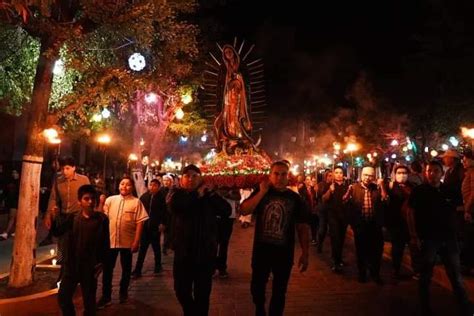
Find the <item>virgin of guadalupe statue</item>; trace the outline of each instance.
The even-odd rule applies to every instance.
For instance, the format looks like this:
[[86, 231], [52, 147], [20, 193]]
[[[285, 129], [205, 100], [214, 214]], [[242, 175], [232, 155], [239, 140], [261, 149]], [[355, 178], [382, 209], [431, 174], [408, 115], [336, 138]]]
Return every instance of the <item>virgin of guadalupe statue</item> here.
[[246, 148], [253, 144], [250, 134], [251, 134], [252, 126], [248, 112], [247, 103], [247, 98], [245, 84], [242, 75], [239, 71], [240, 59], [239, 55], [231, 45], [224, 45], [222, 52], [222, 56], [226, 70], [224, 81], [224, 87], [222, 97], [222, 110], [216, 119], [214, 125], [216, 132], [216, 137], [218, 150], [232, 151], [238, 146], [243, 144]]

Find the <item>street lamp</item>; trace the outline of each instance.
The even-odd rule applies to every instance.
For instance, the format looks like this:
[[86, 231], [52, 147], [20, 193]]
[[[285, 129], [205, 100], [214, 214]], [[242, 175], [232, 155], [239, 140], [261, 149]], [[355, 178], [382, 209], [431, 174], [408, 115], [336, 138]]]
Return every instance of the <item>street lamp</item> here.
[[101, 146], [104, 151], [103, 173], [103, 175], [104, 187], [106, 184], [106, 163], [107, 153], [106, 148], [107, 150], [107, 145], [110, 144], [111, 140], [111, 138], [110, 136], [106, 134], [102, 134], [97, 137], [97, 141]]
[[354, 161], [353, 152], [358, 150], [359, 148], [358, 144], [354, 143], [348, 143], [346, 147], [346, 150], [350, 153], [351, 157], [351, 165], [352, 171], [351, 169], [351, 174], [353, 174], [355, 169], [354, 166]]

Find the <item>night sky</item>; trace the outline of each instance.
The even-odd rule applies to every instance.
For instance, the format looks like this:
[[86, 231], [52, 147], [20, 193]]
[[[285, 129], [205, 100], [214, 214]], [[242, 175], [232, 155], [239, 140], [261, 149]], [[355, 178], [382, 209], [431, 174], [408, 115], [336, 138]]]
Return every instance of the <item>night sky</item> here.
[[200, 26], [206, 41], [232, 42], [234, 36], [255, 43], [258, 55], [264, 58], [266, 68], [267, 92], [270, 117], [274, 119], [306, 117], [316, 122], [330, 119], [338, 108], [352, 108], [357, 106], [346, 96], [361, 72], [366, 74], [373, 86], [373, 94], [384, 106], [413, 116], [442, 104], [474, 104], [474, 1], [403, 1], [313, 1], [315, 8], [309, 8], [308, 1], [259, 1], [259, 8], [254, 4], [258, 1], [242, 0], [200, 0]]

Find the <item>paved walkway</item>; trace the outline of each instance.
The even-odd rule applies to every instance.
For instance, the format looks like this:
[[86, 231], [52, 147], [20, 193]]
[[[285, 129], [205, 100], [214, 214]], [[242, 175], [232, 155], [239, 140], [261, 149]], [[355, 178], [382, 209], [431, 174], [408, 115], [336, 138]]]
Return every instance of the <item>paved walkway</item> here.
[[[325, 245], [325, 252], [319, 256], [312, 247], [309, 270], [301, 275], [294, 267], [291, 277], [286, 302], [285, 315], [417, 315], [417, 283], [409, 279], [395, 284], [390, 278], [390, 262], [384, 262], [381, 275], [387, 283], [381, 287], [373, 283], [359, 284], [356, 279], [356, 272], [353, 243], [348, 241], [345, 251], [345, 259], [349, 264], [343, 275], [336, 275], [329, 269], [329, 244]], [[253, 233], [253, 227], [244, 230], [236, 223], [230, 245], [228, 279], [215, 279], [211, 299], [210, 315], [243, 315], [247, 316], [255, 314], [249, 290], [251, 273], [250, 264]], [[164, 256], [164, 272], [156, 277], [152, 275], [153, 267], [152, 253], [150, 248], [144, 267], [144, 276], [140, 279], [132, 281], [130, 289], [130, 301], [126, 304], [118, 304], [118, 291], [113, 292], [113, 305], [97, 314], [99, 315], [181, 315], [181, 309], [174, 295], [171, 266], [172, 256]], [[14, 313], [0, 309], [0, 315], [60, 315], [55, 296], [35, 302], [16, 304]], [[456, 315], [456, 305], [451, 292], [434, 284], [432, 288], [433, 308], [437, 311], [437, 315]], [[120, 268], [117, 263], [114, 281], [114, 289], [118, 288]], [[76, 298], [76, 306], [81, 306], [82, 302]], [[296, 259], [300, 251], [297, 246]]]

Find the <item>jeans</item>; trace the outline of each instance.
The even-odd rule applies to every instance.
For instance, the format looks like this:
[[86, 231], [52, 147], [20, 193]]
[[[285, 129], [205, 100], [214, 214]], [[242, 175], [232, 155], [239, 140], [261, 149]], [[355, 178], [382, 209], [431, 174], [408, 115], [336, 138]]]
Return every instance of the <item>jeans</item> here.
[[81, 267], [78, 272], [74, 272], [64, 269], [58, 295], [59, 304], [63, 315], [75, 315], [75, 310], [73, 302], [73, 296], [78, 283], [80, 282], [83, 301], [84, 311], [84, 315], [88, 316], [96, 314], [96, 299], [97, 279], [95, 278], [94, 267]]
[[381, 263], [383, 251], [383, 243], [384, 245], [382, 229], [373, 221], [363, 221], [353, 228], [354, 232], [355, 245], [356, 249], [357, 263], [359, 272], [359, 276], [365, 277], [367, 272], [368, 267], [372, 277], [379, 277]]
[[196, 264], [191, 261], [178, 260], [174, 260], [173, 267], [174, 289], [177, 298], [182, 307], [183, 313], [184, 316], [192, 316], [190, 315], [203, 316], [208, 315], [210, 295], [212, 288], [212, 276], [214, 269], [214, 263]]
[[283, 315], [285, 304], [287, 287], [290, 276], [293, 263], [286, 258], [272, 255], [271, 252], [260, 251], [264, 249], [259, 249], [258, 254], [254, 254], [252, 261], [252, 270], [251, 291], [254, 303], [256, 307], [256, 315], [261, 316], [265, 315], [265, 297], [266, 285], [271, 271], [273, 276], [272, 287], [272, 295], [269, 308], [269, 316], [278, 316]]
[[227, 269], [227, 259], [228, 247], [231, 236], [233, 230], [233, 226], [234, 220], [229, 218], [221, 218], [218, 222], [218, 249], [216, 261], [216, 269], [224, 273]]
[[104, 267], [103, 276], [103, 297], [107, 299], [111, 298], [112, 289], [112, 285], [113, 271], [116, 263], [117, 257], [120, 253], [120, 261], [122, 270], [122, 274], [120, 284], [120, 295], [128, 296], [128, 289], [130, 282], [131, 273], [132, 265], [132, 253], [130, 248], [111, 248], [109, 251], [108, 260]]
[[423, 240], [421, 248], [422, 263], [419, 284], [419, 291], [422, 310], [430, 310], [430, 298], [429, 289], [434, 268], [436, 261], [436, 256], [439, 255], [445, 267], [445, 269], [453, 289], [453, 292], [457, 299], [463, 313], [463, 314], [468, 312], [470, 308], [469, 300], [466, 292], [464, 286], [460, 271], [459, 247], [454, 237], [453, 239], [448, 241], [443, 241]]
[[143, 266], [144, 261], [150, 244], [151, 244], [153, 250], [155, 262], [155, 271], [161, 268], [161, 256], [160, 237], [160, 233], [156, 227], [156, 229], [152, 229], [145, 223], [141, 238], [139, 251], [134, 271], [139, 274], [141, 274]]
[[342, 255], [345, 238], [348, 225], [346, 221], [335, 216], [329, 216], [329, 223], [331, 242], [332, 253], [332, 257], [334, 264], [342, 263]]

